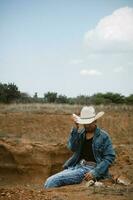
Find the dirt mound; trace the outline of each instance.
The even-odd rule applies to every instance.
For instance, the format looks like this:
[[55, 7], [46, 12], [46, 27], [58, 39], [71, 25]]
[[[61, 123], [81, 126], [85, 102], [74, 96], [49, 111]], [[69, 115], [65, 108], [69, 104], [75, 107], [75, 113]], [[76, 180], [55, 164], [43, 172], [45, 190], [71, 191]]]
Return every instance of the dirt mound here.
[[89, 189], [83, 185], [67, 186], [56, 189], [43, 190], [43, 184], [47, 177], [61, 170], [64, 162], [69, 158], [72, 153], [67, 149], [66, 144], [69, 133], [72, 126], [71, 115], [68, 113], [52, 113], [52, 112], [48, 113], [42, 112], [41, 113], [35, 112], [1, 112], [0, 115], [0, 199], [12, 199], [10, 200], [19, 199], [54, 199], [58, 200], [73, 199], [90, 199], [94, 198], [101, 200], [105, 194], [108, 199], [114, 199], [114, 194], [116, 200], [127, 199], [132, 194], [133, 170], [133, 149], [132, 145], [133, 117], [130, 110], [125, 112], [117, 111], [113, 110], [105, 115], [105, 116], [98, 121], [100, 127], [102, 127], [110, 133], [117, 155], [116, 161], [110, 169], [111, 173], [114, 175], [115, 179], [121, 178], [125, 180], [130, 180], [130, 186], [125, 186], [120, 184], [122, 188], [118, 188], [117, 184], [111, 183], [110, 188], [99, 191], [93, 187]]
[[126, 188], [117, 185], [100, 187], [91, 187], [87, 188], [84, 184], [78, 184], [80, 185], [65, 186], [60, 188], [50, 189], [46, 190], [41, 188], [33, 188], [23, 187], [19, 186], [10, 188], [0, 188], [0, 199], [3, 200], [10, 200], [8, 199], [15, 200], [32, 200], [30, 199], [39, 200], [75, 200], [79, 199], [84, 200], [90, 200], [94, 199], [99, 200], [106, 199], [110, 200], [114, 200], [114, 198], [117, 200], [131, 200], [133, 195], [133, 188], [131, 187]]
[[19, 144], [12, 140], [7, 140], [2, 139], [4, 140], [0, 140], [0, 173], [2, 182], [1, 183], [3, 184], [5, 179], [6, 183], [7, 182], [14, 184], [19, 182], [20, 183], [24, 183], [28, 182], [29, 184], [34, 183], [38, 183], [43, 181], [49, 176], [61, 170], [63, 162], [68, 158], [69, 154], [67, 150], [65, 145], [61, 144], [52, 144], [50, 145], [37, 142], [31, 143], [21, 140], [19, 140]]

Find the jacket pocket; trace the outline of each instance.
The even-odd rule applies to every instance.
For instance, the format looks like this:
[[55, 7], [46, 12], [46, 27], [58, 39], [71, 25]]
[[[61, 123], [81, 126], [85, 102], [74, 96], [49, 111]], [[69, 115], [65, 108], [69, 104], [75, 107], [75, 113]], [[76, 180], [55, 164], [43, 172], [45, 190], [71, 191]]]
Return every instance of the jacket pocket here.
[[98, 158], [100, 156], [101, 158], [104, 152], [104, 145], [102, 144], [96, 144], [94, 148], [95, 148], [95, 153], [97, 154]]

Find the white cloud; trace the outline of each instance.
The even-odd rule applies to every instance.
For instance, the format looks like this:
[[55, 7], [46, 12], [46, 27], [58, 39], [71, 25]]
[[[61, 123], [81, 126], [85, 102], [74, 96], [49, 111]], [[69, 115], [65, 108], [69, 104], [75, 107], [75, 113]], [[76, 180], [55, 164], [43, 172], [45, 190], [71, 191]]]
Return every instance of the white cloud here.
[[128, 62], [127, 65], [129, 66], [133, 66], [133, 62]]
[[80, 59], [74, 59], [70, 61], [70, 64], [77, 65], [78, 64], [82, 64], [84, 61]]
[[80, 71], [80, 74], [83, 75], [96, 76], [102, 75], [103, 74], [99, 71], [94, 69], [91, 69], [89, 70], [84, 69]]
[[116, 69], [115, 67], [113, 71], [116, 73], [123, 72], [124, 70], [124, 68], [122, 67], [116, 67]]
[[124, 7], [114, 11], [112, 14], [101, 19], [95, 28], [96, 29], [89, 30], [85, 35], [85, 43], [91, 51], [108, 51], [106, 50], [112, 51], [116, 51], [120, 52], [133, 50], [133, 8], [129, 7]]

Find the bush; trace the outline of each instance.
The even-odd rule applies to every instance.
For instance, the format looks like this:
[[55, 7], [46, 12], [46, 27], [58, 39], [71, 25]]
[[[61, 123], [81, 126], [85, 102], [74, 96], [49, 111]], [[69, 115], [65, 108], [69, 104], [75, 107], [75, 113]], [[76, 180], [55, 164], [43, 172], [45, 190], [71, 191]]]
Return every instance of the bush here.
[[133, 94], [129, 95], [129, 96], [125, 98], [126, 103], [132, 105], [133, 105]]
[[45, 94], [44, 95], [44, 100], [48, 103], [55, 103], [57, 99], [57, 93], [53, 92], [49, 92]]
[[17, 99], [19, 99], [21, 95], [20, 96], [20, 91], [19, 91], [17, 86], [13, 83], [4, 84], [0, 83], [0, 102], [6, 103], [10, 103]]

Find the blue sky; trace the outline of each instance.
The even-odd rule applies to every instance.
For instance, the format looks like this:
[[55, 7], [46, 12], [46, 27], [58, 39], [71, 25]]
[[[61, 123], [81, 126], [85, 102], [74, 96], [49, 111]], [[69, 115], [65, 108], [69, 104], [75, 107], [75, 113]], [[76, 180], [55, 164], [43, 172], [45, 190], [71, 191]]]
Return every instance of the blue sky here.
[[90, 95], [99, 92], [108, 92], [106, 91], [117, 92], [126, 95], [133, 93], [133, 43], [133, 1], [131, 0], [83, 0], [21, 0], [0, 0], [0, 82], [13, 82], [18, 86], [20, 90], [28, 93], [32, 96], [36, 91], [41, 96], [48, 91], [52, 91], [69, 96], [76, 96], [81, 94]]

